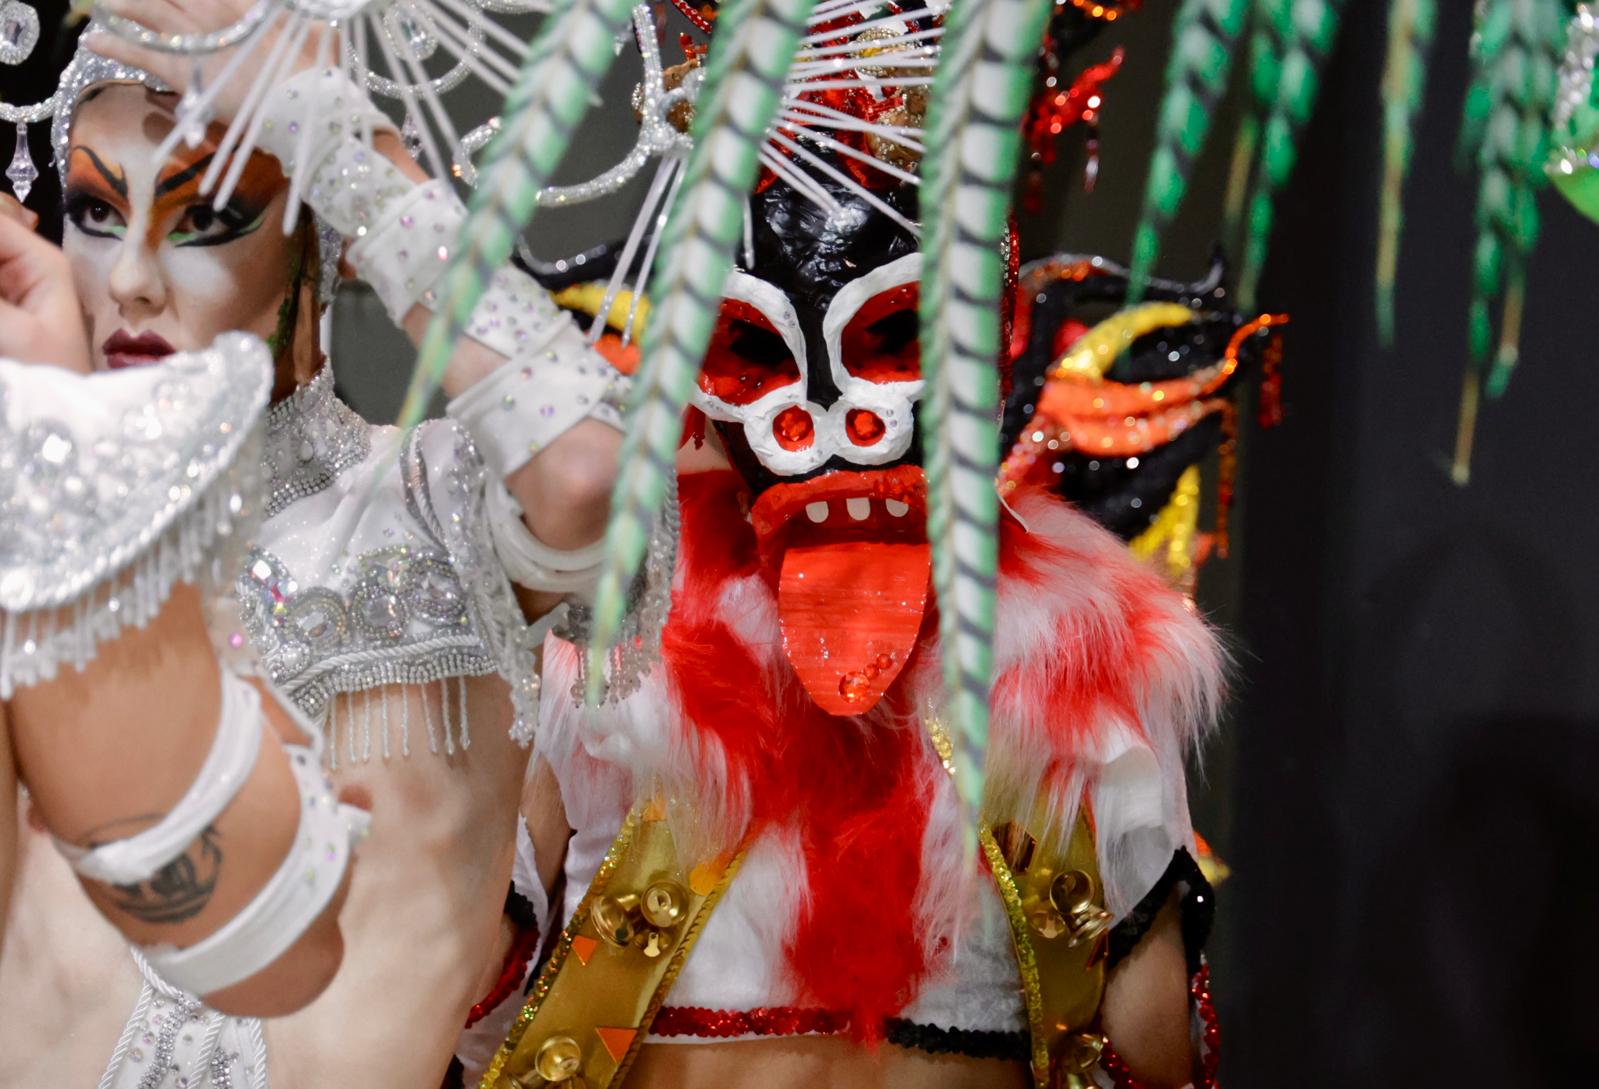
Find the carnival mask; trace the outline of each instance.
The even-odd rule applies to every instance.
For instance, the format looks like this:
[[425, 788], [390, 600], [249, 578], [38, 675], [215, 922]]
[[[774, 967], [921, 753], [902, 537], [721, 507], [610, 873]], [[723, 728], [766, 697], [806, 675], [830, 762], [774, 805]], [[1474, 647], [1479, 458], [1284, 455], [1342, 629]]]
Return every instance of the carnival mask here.
[[[876, 704], [908, 662], [923, 625], [929, 598], [930, 550], [925, 531], [925, 493], [914, 408], [922, 393], [917, 318], [920, 261], [914, 236], [892, 217], [841, 187], [833, 192], [838, 207], [826, 211], [778, 181], [753, 197], [753, 245], [727, 283], [722, 310], [700, 378], [695, 403], [714, 423], [752, 491], [751, 516], [763, 558], [777, 573], [780, 618], [787, 655], [814, 702], [834, 715], [862, 714]], [[883, 196], [909, 204], [914, 192], [900, 189]]]

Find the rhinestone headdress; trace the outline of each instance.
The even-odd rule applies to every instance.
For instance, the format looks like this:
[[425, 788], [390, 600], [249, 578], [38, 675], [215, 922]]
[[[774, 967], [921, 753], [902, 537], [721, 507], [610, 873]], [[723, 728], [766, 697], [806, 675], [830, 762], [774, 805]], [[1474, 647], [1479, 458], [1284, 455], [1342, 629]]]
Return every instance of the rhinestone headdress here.
[[[137, 83], [159, 92], [171, 91], [162, 81], [141, 69], [112, 60], [80, 47], [63, 73], [55, 95], [49, 100], [52, 104], [50, 144], [54, 163], [64, 183], [72, 121], [85, 92], [96, 86], [112, 83]], [[343, 239], [334, 227], [317, 217], [315, 221], [320, 263], [318, 284], [319, 300], [324, 306], [331, 302], [341, 281], [338, 268], [343, 248]], [[17, 158], [25, 157], [27, 146], [23, 126], [19, 124]], [[29, 185], [38, 172], [29, 158], [26, 165], [30, 172]], [[19, 189], [18, 197], [23, 200], [27, 193]], [[12, 169], [19, 169], [14, 160]]]
[[[249, 85], [245, 107], [231, 122], [223, 143], [235, 156], [248, 156], [255, 146], [258, 115], [266, 103], [266, 90], [294, 74], [306, 41], [319, 40], [317, 62], [340, 68], [379, 99], [398, 103], [404, 113], [401, 135], [434, 175], [474, 179], [470, 155], [484, 146], [497, 128], [492, 118], [462, 134], [443, 101], [444, 95], [474, 80], [498, 99], [505, 94], [528, 47], [526, 40], [495, 17], [547, 11], [547, 0], [258, 0], [235, 24], [196, 34], [159, 34], [126, 17], [85, 4], [99, 28], [151, 50], [194, 58], [195, 75], [177, 109], [179, 121], [167, 144], [183, 139], [193, 144], [209, 122], [218, 92], [241, 80]], [[38, 173], [27, 150], [25, 126], [57, 117], [55, 151], [60, 152], [61, 115], [69, 104], [61, 93], [25, 107], [0, 103], [0, 121], [18, 126], [17, 150], [7, 175], [19, 199], [25, 199]], [[38, 15], [24, 0], [0, 0], [0, 64], [18, 64], [30, 54], [39, 38]], [[223, 50], [230, 50], [226, 63], [208, 83], [199, 79], [201, 59]], [[222, 205], [230, 194], [212, 176], [203, 189]], [[74, 103], [84, 83], [74, 88], [62, 84]]]

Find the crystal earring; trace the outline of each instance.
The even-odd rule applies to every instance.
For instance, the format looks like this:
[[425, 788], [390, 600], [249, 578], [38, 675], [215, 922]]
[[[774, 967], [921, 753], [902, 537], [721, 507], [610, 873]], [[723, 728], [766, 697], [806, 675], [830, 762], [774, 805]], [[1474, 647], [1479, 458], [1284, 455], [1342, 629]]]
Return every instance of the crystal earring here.
[[16, 126], [16, 141], [14, 155], [5, 173], [12, 185], [17, 200], [25, 203], [39, 172], [32, 159], [28, 144], [26, 124], [19, 122]]

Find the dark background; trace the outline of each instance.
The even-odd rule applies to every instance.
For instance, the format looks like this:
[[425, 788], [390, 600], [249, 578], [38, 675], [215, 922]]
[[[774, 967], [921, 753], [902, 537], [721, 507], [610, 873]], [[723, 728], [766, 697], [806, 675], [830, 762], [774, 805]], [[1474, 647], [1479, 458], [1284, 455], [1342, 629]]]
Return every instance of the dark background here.
[[[1203, 572], [1199, 599], [1232, 639], [1238, 666], [1230, 717], [1195, 784], [1196, 821], [1230, 867], [1212, 950], [1224, 1035], [1223, 1080], [1233, 1089], [1590, 1084], [1599, 1050], [1593, 980], [1599, 977], [1599, 883], [1586, 855], [1599, 831], [1599, 587], [1593, 443], [1599, 384], [1593, 341], [1599, 297], [1590, 259], [1599, 230], [1546, 191], [1543, 238], [1531, 266], [1522, 362], [1506, 397], [1481, 414], [1471, 486], [1456, 488], [1448, 475], [1464, 357], [1475, 185], [1454, 166], [1472, 5], [1445, 2], [1407, 200], [1393, 348], [1378, 345], [1372, 299], [1385, 3], [1349, 0], [1344, 33], [1280, 215], [1260, 304], [1293, 314], [1284, 367], [1286, 422], [1274, 431], [1246, 435], [1232, 557]], [[1126, 65], [1107, 87], [1099, 187], [1080, 193], [1080, 161], [1069, 154], [1052, 176], [1050, 213], [1024, 224], [1029, 256], [1059, 248], [1125, 258], [1144, 176], [1174, 3], [1150, 0], [1084, 53], [1090, 62], [1125, 44]], [[359, 289], [341, 295], [333, 339], [342, 383], [368, 415], [391, 416], [411, 357]], [[1200, 160], [1194, 194], [1168, 240], [1162, 272], [1197, 277], [1215, 244], [1226, 150], [1216, 146]], [[588, 125], [564, 174], [589, 176], [624, 153], [631, 127], [603, 110], [609, 125]], [[592, 211], [542, 216], [533, 245], [545, 257], [591, 242]], [[11, 102], [36, 97], [48, 50], [35, 66], [0, 72], [0, 92]], [[51, 182], [41, 128], [37, 135], [43, 208]], [[619, 69], [605, 96], [627, 94], [634, 76]], [[1218, 124], [1217, 145], [1231, 135], [1231, 106]]]
[[[1531, 265], [1522, 362], [1505, 398], [1482, 411], [1470, 487], [1455, 487], [1448, 476], [1464, 358], [1475, 182], [1456, 171], [1455, 144], [1466, 79], [1471, 5], [1444, 3], [1407, 201], [1392, 349], [1378, 345], [1373, 308], [1380, 82], [1385, 50], [1386, 3], [1354, 0], [1280, 218], [1260, 304], [1293, 313], [1284, 367], [1287, 420], [1278, 430], [1252, 435], [1244, 457], [1235, 556], [1205, 571], [1200, 600], [1235, 636], [1239, 667], [1228, 732], [1210, 754], [1195, 816], [1235, 873], [1220, 891], [1215, 976], [1224, 1032], [1223, 1078], [1231, 1088], [1591, 1084], [1599, 1037], [1593, 1027], [1599, 887], [1586, 855], [1599, 828], [1599, 678], [1590, 666], [1599, 656], [1599, 509], [1589, 497], [1598, 373], [1593, 358], [1595, 228], [1547, 190], [1542, 241]], [[1127, 66], [1108, 91], [1101, 189], [1072, 208], [1065, 235], [1076, 246], [1125, 253], [1164, 64], [1171, 5], [1152, 3], [1116, 30], [1128, 43]], [[1224, 153], [1202, 162], [1200, 191], [1170, 241], [1168, 272], [1197, 274], [1216, 231]]]

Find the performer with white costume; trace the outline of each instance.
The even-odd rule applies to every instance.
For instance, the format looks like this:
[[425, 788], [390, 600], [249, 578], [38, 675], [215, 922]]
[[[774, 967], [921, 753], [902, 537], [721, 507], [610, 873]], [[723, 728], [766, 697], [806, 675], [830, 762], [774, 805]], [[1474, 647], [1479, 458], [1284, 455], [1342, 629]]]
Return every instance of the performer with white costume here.
[[[42, 1075], [64, 1084], [136, 1085], [269, 1084], [438, 1084], [457, 1046], [469, 1012], [509, 972], [508, 947], [526, 964], [533, 946], [504, 932], [502, 918], [519, 831], [529, 737], [538, 699], [534, 652], [561, 598], [583, 588], [604, 515], [617, 416], [608, 399], [614, 373], [532, 281], [510, 269], [500, 275], [446, 376], [453, 418], [406, 432], [368, 425], [338, 400], [316, 344], [319, 295], [344, 239], [345, 258], [413, 337], [426, 325], [430, 287], [464, 212], [446, 183], [430, 181], [406, 152], [395, 128], [340, 71], [316, 67], [314, 44], [258, 104], [218, 96], [212, 128], [193, 146], [169, 139], [189, 65], [94, 32], [63, 76], [53, 142], [69, 219], [64, 241], [99, 369], [140, 365], [234, 328], [263, 335], [275, 352], [274, 402], [265, 425], [263, 515], [237, 586], [240, 622], [228, 638], [256, 651], [274, 682], [327, 734], [324, 763], [343, 793], [370, 803], [374, 825], [344, 913], [345, 962], [327, 993], [301, 1014], [265, 1024], [221, 1016], [146, 970], [142, 993], [93, 933], [41, 957], [35, 943], [10, 942], [0, 1002], [40, 1006], [42, 984], [74, 987], [53, 1023], [71, 1036], [4, 1040], [21, 1085]], [[226, 162], [226, 122], [244, 105], [261, 108], [260, 150], [233, 159], [232, 193], [219, 210], [199, 192], [206, 169]], [[228, 4], [121, 5], [147, 22], [237, 18]], [[56, 928], [69, 905], [32, 897], [30, 863], [19, 898], [17, 928]], [[158, 1049], [142, 1042], [175, 1014], [204, 1025]], [[316, 216], [287, 237], [278, 227], [299, 196]], [[521, 890], [542, 917], [542, 884], [524, 869]], [[504, 1029], [489, 1022], [475, 1061], [485, 1061]], [[21, 1014], [3, 1019], [23, 1030], [35, 1022]]]

